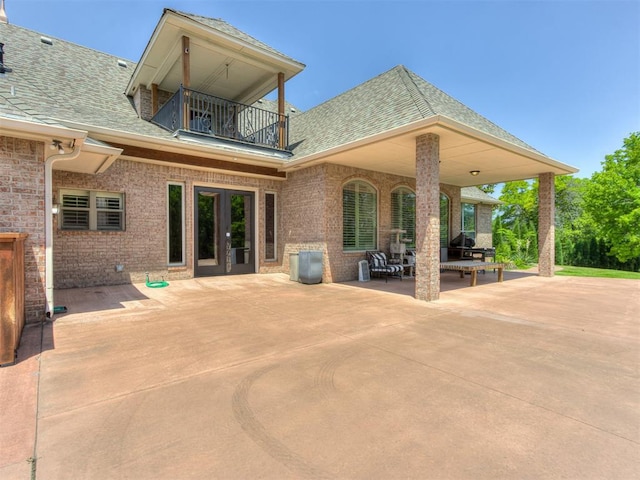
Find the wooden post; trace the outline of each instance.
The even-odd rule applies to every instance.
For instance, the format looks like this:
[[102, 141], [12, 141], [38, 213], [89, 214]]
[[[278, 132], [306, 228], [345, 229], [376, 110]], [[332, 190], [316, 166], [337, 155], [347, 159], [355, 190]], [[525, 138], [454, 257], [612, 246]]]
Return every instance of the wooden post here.
[[[190, 89], [190, 54], [189, 56], [190, 41], [189, 37], [183, 35], [182, 40], [182, 84], [185, 89]], [[189, 97], [188, 92], [184, 92], [183, 101], [183, 127], [185, 130], [189, 130], [189, 122], [190, 118], [189, 109]]]
[[152, 117], [155, 116], [158, 111], [158, 106], [159, 102], [158, 97], [158, 85], [154, 83], [152, 84], [151, 95], [151, 99]]
[[279, 137], [278, 145], [280, 149], [284, 149], [286, 147], [286, 143], [285, 132], [286, 134], [285, 125], [286, 118], [285, 115], [285, 102], [284, 79], [284, 73], [279, 71], [278, 76], [278, 98], [279, 134], [278, 139]]

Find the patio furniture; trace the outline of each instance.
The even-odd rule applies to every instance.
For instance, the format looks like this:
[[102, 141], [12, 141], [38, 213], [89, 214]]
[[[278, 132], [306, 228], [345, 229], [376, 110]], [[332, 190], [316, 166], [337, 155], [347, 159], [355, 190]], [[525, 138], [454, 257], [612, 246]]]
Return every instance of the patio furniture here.
[[442, 272], [447, 270], [460, 272], [460, 277], [464, 278], [465, 272], [470, 272], [471, 278], [470, 286], [476, 286], [477, 282], [477, 272], [481, 270], [483, 271], [487, 269], [493, 269], [498, 271], [498, 282], [503, 282], [503, 271], [505, 266], [504, 263], [468, 261], [454, 261], [450, 262], [444, 262], [439, 265]]
[[492, 258], [490, 259], [495, 260], [495, 248], [491, 247], [486, 248], [466, 247], [450, 247], [447, 249], [448, 257], [452, 259], [465, 260], [470, 260], [479, 259], [484, 262], [487, 261], [487, 257]]
[[385, 282], [387, 282], [390, 276], [399, 278], [402, 280], [404, 268], [402, 264], [389, 264], [385, 253], [380, 251], [367, 251], [366, 253], [371, 275], [385, 276]]

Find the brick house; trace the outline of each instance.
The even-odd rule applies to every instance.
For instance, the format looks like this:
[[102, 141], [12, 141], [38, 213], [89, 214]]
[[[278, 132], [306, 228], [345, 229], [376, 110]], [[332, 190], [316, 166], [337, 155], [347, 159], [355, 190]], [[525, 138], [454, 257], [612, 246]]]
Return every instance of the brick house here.
[[[53, 289], [145, 281], [145, 273], [171, 280], [200, 276], [289, 271], [289, 254], [305, 248], [324, 252], [323, 282], [337, 282], [357, 278], [357, 264], [369, 249], [389, 250], [392, 229], [405, 228], [413, 238], [417, 258], [416, 297], [427, 301], [439, 298], [439, 248], [463, 230], [473, 233], [479, 246], [491, 246], [491, 206], [496, 202], [476, 189], [474, 185], [540, 177], [540, 274], [553, 275], [553, 177], [577, 170], [545, 156], [400, 65], [304, 113], [285, 100], [285, 84], [305, 66], [220, 20], [165, 9], [139, 62], [131, 62], [0, 21], [0, 232], [27, 232], [26, 285], [27, 321], [34, 322], [53, 310]], [[275, 92], [277, 101], [264, 98]]]

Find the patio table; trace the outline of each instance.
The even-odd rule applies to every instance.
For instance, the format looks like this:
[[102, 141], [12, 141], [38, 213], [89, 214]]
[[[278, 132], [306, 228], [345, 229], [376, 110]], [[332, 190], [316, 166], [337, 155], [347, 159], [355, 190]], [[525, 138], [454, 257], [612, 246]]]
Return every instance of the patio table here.
[[441, 270], [458, 271], [460, 272], [460, 277], [463, 278], [466, 271], [471, 273], [471, 279], [470, 286], [476, 286], [477, 282], [477, 271], [482, 270], [493, 269], [498, 271], [498, 282], [503, 282], [503, 276], [504, 264], [502, 263], [491, 262], [463, 261], [453, 261], [451, 262], [442, 262], [440, 265]]

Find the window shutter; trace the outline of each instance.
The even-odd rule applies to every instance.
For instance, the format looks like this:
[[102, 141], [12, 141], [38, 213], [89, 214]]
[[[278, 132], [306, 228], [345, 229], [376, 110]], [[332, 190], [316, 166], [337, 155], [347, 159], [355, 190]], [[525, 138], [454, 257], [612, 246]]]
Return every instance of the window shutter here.
[[82, 193], [70, 193], [62, 195], [62, 199], [61, 220], [63, 229], [74, 230], [89, 230], [89, 222], [90, 198], [88, 192]]
[[354, 181], [347, 184], [343, 187], [343, 248], [346, 250], [372, 250], [377, 248], [377, 195], [375, 189], [370, 185], [361, 181]]
[[104, 230], [119, 231], [124, 230], [124, 194], [76, 190], [60, 191], [61, 199], [60, 228], [64, 230]]
[[415, 247], [416, 241], [416, 227], [415, 204], [415, 193], [407, 187], [400, 187], [392, 192], [391, 215], [392, 229], [398, 229], [405, 230], [405, 234], [401, 237], [412, 240], [406, 244], [409, 247]]
[[122, 220], [123, 211], [122, 206], [122, 196], [117, 194], [100, 193], [96, 193], [96, 210], [97, 230], [122, 230], [123, 221]]

